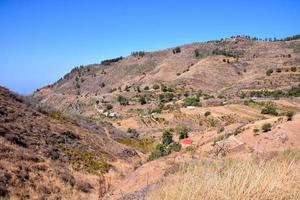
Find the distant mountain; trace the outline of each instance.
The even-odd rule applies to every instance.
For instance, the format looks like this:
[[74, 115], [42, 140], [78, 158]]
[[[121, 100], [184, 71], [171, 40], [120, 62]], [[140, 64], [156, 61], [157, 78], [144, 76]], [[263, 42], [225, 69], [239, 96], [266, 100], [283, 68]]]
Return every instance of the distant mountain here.
[[247, 94], [252, 91], [261, 90], [285, 90], [300, 82], [299, 72], [300, 56], [300, 41], [297, 37], [280, 41], [260, 41], [246, 37], [239, 36], [224, 40], [190, 44], [154, 52], [133, 52], [132, 55], [125, 58], [121, 57], [114, 59], [104, 61], [100, 64], [96, 64], [78, 67], [75, 68], [61, 79], [52, 85], [43, 88], [34, 93], [32, 96], [36, 103], [42, 107], [57, 110], [67, 114], [76, 115], [84, 115], [89, 116], [98, 112], [94, 109], [97, 101], [100, 108], [103, 107], [105, 103], [116, 104], [118, 95], [124, 96], [134, 103], [137, 93], [146, 95], [150, 92], [144, 89], [152, 88], [156, 84], [162, 84], [167, 87], [171, 88], [172, 92], [177, 96], [182, 96], [186, 92], [202, 91], [210, 95], [225, 97], [235, 97]]

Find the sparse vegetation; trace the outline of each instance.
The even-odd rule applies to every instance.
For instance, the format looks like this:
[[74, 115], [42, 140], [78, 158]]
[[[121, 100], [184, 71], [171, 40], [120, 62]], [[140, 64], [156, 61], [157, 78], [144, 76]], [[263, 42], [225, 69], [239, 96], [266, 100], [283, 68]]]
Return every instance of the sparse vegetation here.
[[58, 148], [68, 156], [73, 167], [78, 170], [83, 170], [88, 172], [97, 174], [100, 173], [106, 173], [109, 169], [110, 167], [111, 166], [102, 160], [97, 158], [92, 154], [88, 151], [74, 148], [68, 147], [64, 145], [59, 145]]
[[[237, 58], [241, 56], [242, 54], [242, 53], [237, 51], [225, 49], [221, 49], [217, 48], [213, 50], [209, 50], [195, 49], [194, 52], [196, 58], [204, 58], [208, 56], [217, 55], [224, 55], [222, 56]], [[229, 62], [229, 60], [227, 59], [223, 59], [223, 62]]]
[[263, 132], [267, 132], [271, 130], [272, 125], [270, 123], [266, 123], [262, 125], [262, 128]]
[[148, 153], [152, 151], [156, 148], [157, 143], [148, 139], [120, 139], [122, 140], [118, 140], [118, 142], [130, 147], [139, 149], [141, 151], [144, 153]]
[[269, 76], [273, 73], [273, 69], [269, 69], [266, 71], [266, 75]]
[[103, 81], [100, 85], [101, 88], [104, 88], [105, 87], [105, 83]]
[[166, 130], [163, 132], [162, 139], [162, 144], [158, 144], [154, 150], [151, 153], [148, 158], [149, 161], [156, 159], [160, 157], [168, 155], [173, 151], [177, 152], [181, 150], [181, 145], [178, 143], [174, 142], [172, 136], [173, 138], [172, 130]]
[[48, 113], [49, 117], [50, 117], [61, 122], [62, 123], [66, 123], [70, 121], [69, 119], [64, 116], [61, 112], [55, 111], [57, 112], [50, 112]]
[[150, 113], [161, 113], [164, 107], [164, 105], [163, 104], [159, 104], [158, 106], [150, 111]]
[[180, 47], [176, 47], [176, 48], [172, 50], [173, 54], [176, 54], [181, 52], [181, 51]]
[[113, 107], [111, 104], [107, 104], [105, 108], [106, 110], [110, 110], [114, 108]]
[[300, 97], [300, 83], [298, 86], [294, 86], [287, 92], [288, 96], [299, 97]]
[[246, 128], [239, 127], [238, 128], [234, 130], [233, 134], [234, 136], [238, 135], [244, 131], [245, 129]]
[[255, 136], [259, 134], [257, 133], [261, 130], [260, 129], [256, 127], [256, 128], [253, 129], [254, 135]]
[[191, 152], [189, 153], [193, 154], [197, 151], [196, 150], [194, 146], [188, 146], [187, 148], [186, 146], [186, 150], [185, 148], [186, 152]]
[[189, 97], [184, 99], [184, 104], [182, 104], [186, 107], [187, 106], [199, 106], [199, 97]]
[[207, 117], [212, 114], [211, 113], [210, 111], [206, 111], [204, 114], [205, 117]]
[[104, 65], [109, 65], [115, 62], [117, 62], [123, 59], [122, 55], [121, 57], [119, 57], [111, 59], [104, 60], [100, 63]]
[[166, 146], [167, 146], [173, 142], [173, 138], [172, 140], [173, 135], [170, 130], [166, 130], [163, 132], [162, 139], [162, 144]]
[[187, 127], [179, 125], [177, 125], [175, 129], [175, 131], [178, 135], [179, 133], [179, 139], [183, 139], [188, 138], [188, 133], [189, 131]]
[[204, 58], [208, 56], [212, 55], [211, 51], [204, 50], [200, 49], [195, 49], [194, 52], [196, 58], [201, 58], [199, 59]]
[[278, 114], [275, 104], [271, 103], [267, 103], [263, 109], [261, 110], [261, 114], [267, 114], [277, 116]]
[[240, 52], [236, 51], [228, 50], [224, 49], [220, 49], [216, 48], [218, 49], [214, 49], [212, 52], [213, 55], [223, 55], [227, 57], [229, 57], [238, 58], [241, 54]]
[[166, 92], [168, 93], [159, 94], [159, 99], [161, 103], [166, 103], [172, 101], [174, 98], [174, 94], [170, 92]]
[[139, 99], [140, 104], [142, 105], [147, 104], [147, 102], [145, 96], [140, 96]]
[[151, 161], [163, 156], [169, 155], [171, 153], [167, 152], [167, 150], [165, 146], [161, 144], [157, 144], [155, 148], [151, 153], [148, 158], [148, 161]]
[[221, 127], [218, 131], [218, 133], [220, 133], [224, 132], [225, 128], [224, 130], [224, 127]]
[[144, 51], [134, 51], [136, 52], [132, 52], [131, 55], [135, 57], [142, 57], [146, 54], [145, 53]]
[[128, 99], [122, 96], [118, 96], [118, 99], [117, 99], [119, 103], [119, 104], [124, 106], [129, 105]]
[[219, 122], [220, 121], [216, 118], [212, 116], [208, 116], [206, 119], [206, 120], [208, 127], [215, 127]]
[[194, 161], [187, 164], [182, 164], [176, 174], [168, 177], [157, 186], [151, 190], [146, 199], [149, 200], [177, 200], [184, 199], [197, 200], [201, 199], [205, 200], [214, 199], [255, 199], [260, 200], [271, 199], [275, 200], [290, 199], [299, 199], [300, 193], [299, 152], [291, 153], [287, 152], [276, 156], [268, 154], [264, 156], [260, 156], [250, 160], [238, 159], [226, 159], [221, 162], [217, 161]]
[[294, 111], [289, 111], [286, 113], [287, 119], [288, 121], [292, 121], [292, 119], [295, 113]]
[[151, 87], [155, 90], [157, 90], [161, 87], [157, 84], [155, 84]]
[[291, 67], [291, 71], [294, 72], [298, 71], [297, 70], [297, 68], [295, 67]]
[[132, 137], [137, 138], [139, 134], [138, 133], [136, 129], [132, 128], [128, 128], [127, 131], [127, 133], [130, 133]]

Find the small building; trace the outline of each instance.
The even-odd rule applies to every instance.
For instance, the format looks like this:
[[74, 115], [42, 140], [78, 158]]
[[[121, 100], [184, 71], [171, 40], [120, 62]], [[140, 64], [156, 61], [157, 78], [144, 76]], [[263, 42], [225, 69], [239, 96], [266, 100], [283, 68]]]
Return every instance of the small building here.
[[188, 106], [185, 108], [190, 109], [195, 109], [197, 107], [193, 106]]
[[193, 141], [189, 138], [186, 138], [184, 139], [180, 142], [184, 145], [191, 145]]

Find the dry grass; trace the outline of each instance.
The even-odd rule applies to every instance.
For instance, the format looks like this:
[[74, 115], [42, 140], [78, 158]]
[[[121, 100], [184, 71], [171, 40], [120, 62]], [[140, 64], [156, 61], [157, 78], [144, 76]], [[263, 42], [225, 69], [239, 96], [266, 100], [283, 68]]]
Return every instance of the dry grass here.
[[182, 166], [182, 170], [176, 174], [169, 176], [166, 180], [162, 182], [160, 186], [150, 192], [147, 198], [149, 200], [196, 200], [203, 199], [207, 200], [226, 199], [230, 200], [253, 199], [270, 199], [274, 200], [293, 199], [300, 199], [300, 151], [296, 152], [286, 152], [280, 155], [270, 157], [266, 156], [246, 161], [238, 160], [211, 161], [196, 162], [188, 164], [187, 166]]
[[152, 151], [153, 151], [158, 143], [147, 139], [133, 140], [135, 139], [120, 139], [122, 140], [118, 140], [118, 142], [125, 145], [129, 147], [136, 148], [143, 152], [144, 153], [148, 153]]

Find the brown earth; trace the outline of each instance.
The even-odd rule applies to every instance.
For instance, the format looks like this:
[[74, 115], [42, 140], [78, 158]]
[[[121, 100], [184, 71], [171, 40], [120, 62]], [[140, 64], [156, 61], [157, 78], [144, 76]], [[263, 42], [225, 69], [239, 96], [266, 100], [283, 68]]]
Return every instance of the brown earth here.
[[[300, 40], [269, 42], [253, 41], [243, 37], [237, 38], [216, 42], [197, 43], [181, 46], [180, 52], [174, 53], [174, 48], [137, 55], [132, 55], [115, 62], [108, 62], [75, 68], [62, 79], [51, 85], [38, 90], [30, 97], [20, 98], [1, 87], [0, 106], [0, 140], [2, 144], [0, 167], [0, 194], [5, 198], [23, 198], [70, 199], [118, 199], [122, 200], [135, 199], [144, 199], [151, 188], [156, 187], [169, 176], [178, 172], [180, 165], [197, 161], [221, 161], [225, 158], [246, 159], [258, 155], [300, 148], [300, 98], [288, 96], [277, 98], [250, 98], [250, 92], [281, 90], [285, 92], [300, 83], [300, 53], [294, 49], [300, 45]], [[164, 130], [173, 130], [173, 140], [182, 144], [181, 151], [150, 161], [146, 159], [160, 141]], [[183, 144], [177, 132], [178, 127], [186, 127], [191, 144]], [[279, 112], [277, 116], [261, 113], [262, 109], [271, 102]], [[199, 106], [185, 106], [186, 101], [195, 97], [199, 98]], [[263, 133], [261, 126], [270, 122], [271, 130]], [[286, 116], [287, 111], [295, 111], [293, 118], [290, 122]], [[118, 99], [122, 95], [126, 100], [122, 106]], [[153, 89], [154, 84], [158, 84], [159, 89]], [[141, 97], [145, 97], [145, 103], [141, 102]], [[39, 165], [44, 166], [43, 170], [39, 170]], [[269, 69], [274, 71], [267, 75]]]
[[121, 144], [115, 141], [122, 138], [126, 138], [126, 134], [114, 128], [110, 124], [104, 123], [98, 123], [98, 125], [82, 121], [76, 122], [66, 118], [54, 119], [49, 116], [38, 111], [23, 103], [22, 99], [16, 95], [1, 87], [0, 90], [0, 150], [1, 154], [0, 167], [0, 199], [97, 199], [99, 196], [101, 181], [105, 173], [112, 170], [116, 174], [122, 174], [134, 167], [140, 159], [136, 151]]

